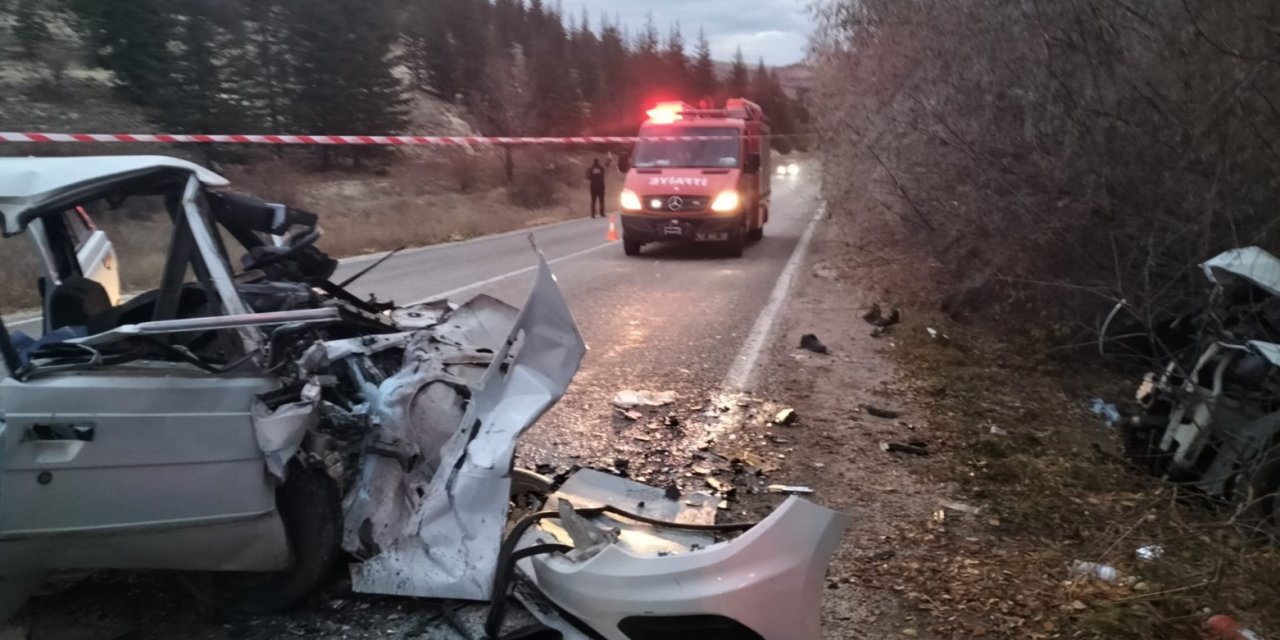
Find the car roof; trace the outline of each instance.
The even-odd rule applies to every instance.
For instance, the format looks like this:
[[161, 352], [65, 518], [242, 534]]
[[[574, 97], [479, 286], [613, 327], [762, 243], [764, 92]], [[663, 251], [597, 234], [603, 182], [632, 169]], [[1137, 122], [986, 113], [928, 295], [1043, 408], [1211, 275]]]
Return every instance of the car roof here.
[[106, 156], [0, 158], [0, 212], [3, 216], [3, 231], [6, 236], [21, 233], [30, 221], [51, 209], [62, 207], [121, 191], [131, 195], [159, 194], [182, 184], [192, 173], [206, 186], [224, 186], [230, 184], [227, 179], [194, 163], [174, 157], [154, 155]]

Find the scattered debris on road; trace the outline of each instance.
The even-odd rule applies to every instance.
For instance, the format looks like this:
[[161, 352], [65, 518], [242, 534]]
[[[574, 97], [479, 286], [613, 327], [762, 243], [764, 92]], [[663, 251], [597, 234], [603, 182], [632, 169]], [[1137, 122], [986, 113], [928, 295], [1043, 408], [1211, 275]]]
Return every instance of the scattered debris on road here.
[[1090, 402], [1090, 411], [1102, 417], [1107, 426], [1114, 427], [1122, 420], [1121, 414], [1117, 407], [1113, 404], [1104, 402], [1103, 400], [1095, 398]]
[[677, 398], [677, 393], [670, 391], [653, 391], [643, 390], [639, 391], [625, 390], [616, 394], [612, 402], [615, 407], [628, 410], [640, 407], [661, 407], [673, 404]]
[[887, 316], [885, 316], [881, 307], [878, 303], [873, 305], [863, 316], [863, 319], [869, 323], [879, 328], [886, 328], [897, 324], [901, 322], [901, 310], [897, 308], [892, 308]]
[[925, 328], [931, 339], [940, 344], [944, 345], [948, 345], [951, 343], [951, 339], [948, 335], [944, 334], [932, 327]]
[[646, 417], [641, 413], [633, 410], [625, 411], [619, 410], [619, 414], [631, 421], [638, 421]]
[[778, 412], [775, 417], [773, 422], [778, 425], [787, 426], [795, 424], [799, 417], [795, 410], [791, 408], [785, 408]]
[[767, 487], [767, 492], [774, 493], [800, 495], [806, 495], [813, 494], [814, 490], [810, 487], [804, 486], [784, 485], [774, 484]]
[[800, 348], [819, 354], [825, 354], [829, 353], [828, 347], [819, 340], [815, 334], [804, 334], [801, 339], [800, 344]]
[[886, 452], [893, 453], [904, 453], [919, 456], [929, 456], [930, 452], [926, 443], [916, 441], [909, 443], [885, 442], [880, 445], [881, 449]]
[[1109, 584], [1118, 584], [1126, 581], [1126, 577], [1116, 568], [1112, 566], [1098, 563], [1076, 560], [1072, 563], [1070, 573], [1077, 578], [1093, 578]]
[[954, 501], [944, 500], [938, 504], [943, 508], [947, 510], [974, 516], [981, 514], [982, 508]]
[[900, 412], [881, 408], [867, 404], [863, 404], [859, 406], [864, 412], [871, 416], [886, 419], [896, 419], [900, 417]]
[[1003, 436], [1008, 436], [1010, 432], [1000, 427], [992, 425], [989, 430], [990, 435]]

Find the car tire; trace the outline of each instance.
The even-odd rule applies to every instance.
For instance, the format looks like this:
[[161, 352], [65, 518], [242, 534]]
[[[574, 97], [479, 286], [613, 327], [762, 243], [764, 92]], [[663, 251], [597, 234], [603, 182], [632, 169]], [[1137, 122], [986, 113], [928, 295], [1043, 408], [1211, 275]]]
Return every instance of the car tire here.
[[624, 239], [623, 242], [624, 254], [628, 256], [636, 256], [640, 255], [642, 246], [641, 242]]
[[284, 524], [294, 562], [290, 568], [275, 572], [263, 573], [241, 572], [212, 574], [211, 578], [220, 606], [225, 609], [248, 614], [270, 613], [290, 608], [310, 594], [328, 576], [338, 560], [342, 536], [342, 513], [338, 488], [329, 476], [323, 472], [294, 465], [289, 468], [286, 480], [277, 490], [277, 507]]
[[736, 231], [730, 232], [730, 236], [725, 246], [725, 256], [732, 258], [740, 258], [743, 254], [746, 241], [747, 232], [745, 228], [745, 218]]
[[763, 239], [764, 235], [764, 229], [763, 225], [759, 227], [750, 231], [748, 235], [748, 239], [753, 242], [757, 242]]

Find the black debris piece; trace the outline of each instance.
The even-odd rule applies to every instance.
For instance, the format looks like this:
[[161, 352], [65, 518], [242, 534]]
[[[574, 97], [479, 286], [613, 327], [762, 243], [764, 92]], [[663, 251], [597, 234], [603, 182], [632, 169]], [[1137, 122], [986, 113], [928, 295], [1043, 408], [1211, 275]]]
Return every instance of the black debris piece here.
[[830, 350], [819, 340], [815, 334], [804, 334], [801, 339], [800, 344], [800, 348], [819, 354], [827, 354]]
[[900, 412], [881, 408], [866, 404], [862, 404], [861, 407], [866, 414], [876, 417], [886, 419], [895, 419], [900, 416]]
[[882, 450], [891, 453], [902, 453], [920, 456], [926, 456], [930, 455], [930, 451], [926, 443], [918, 442], [905, 443], [887, 442], [880, 445]]

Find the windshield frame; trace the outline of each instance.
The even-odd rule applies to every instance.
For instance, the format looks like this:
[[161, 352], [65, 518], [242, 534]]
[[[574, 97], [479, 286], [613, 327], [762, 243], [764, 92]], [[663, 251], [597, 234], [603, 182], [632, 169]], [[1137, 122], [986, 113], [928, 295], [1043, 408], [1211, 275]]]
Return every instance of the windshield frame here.
[[[632, 165], [638, 169], [736, 169], [742, 166], [744, 155], [742, 141], [743, 129], [729, 124], [708, 124], [693, 125], [668, 125], [646, 124], [641, 129], [632, 154]], [[716, 137], [712, 140], [663, 140], [650, 138], [683, 137]], [[709, 154], [717, 153], [716, 159], [694, 157], [700, 152]], [[690, 161], [677, 160], [677, 152], [687, 152]], [[722, 153], [728, 149], [732, 145], [732, 164], [723, 161], [730, 158]]]

